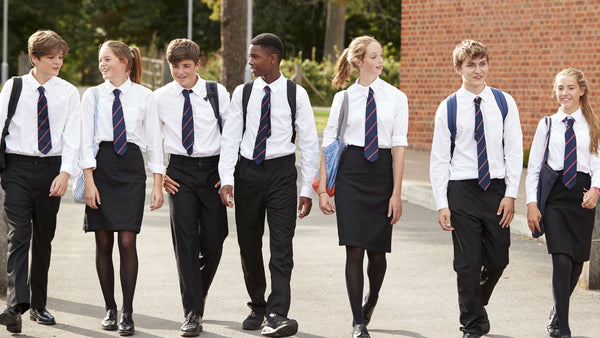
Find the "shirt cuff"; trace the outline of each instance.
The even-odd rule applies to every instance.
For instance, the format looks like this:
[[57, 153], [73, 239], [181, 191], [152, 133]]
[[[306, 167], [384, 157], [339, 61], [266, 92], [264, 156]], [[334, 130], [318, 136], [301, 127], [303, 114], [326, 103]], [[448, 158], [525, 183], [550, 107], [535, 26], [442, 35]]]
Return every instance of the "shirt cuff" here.
[[401, 146], [407, 147], [408, 145], [406, 136], [395, 136], [393, 137], [392, 138], [392, 147]]
[[307, 188], [304, 184], [301, 189], [300, 196], [302, 197], [306, 197], [312, 199], [313, 193], [312, 185], [309, 185]]
[[64, 164], [62, 166], [61, 164], [60, 172], [65, 172], [69, 174], [72, 177], [78, 174], [77, 170], [78, 169], [73, 166]]
[[514, 187], [512, 186], [507, 186], [505, 193], [505, 197], [511, 197], [515, 199], [517, 198], [518, 194], [518, 186]]
[[92, 160], [84, 160], [79, 162], [79, 167], [82, 169], [87, 169], [89, 168], [96, 169], [96, 160], [94, 159], [90, 159]]
[[226, 178], [221, 178], [221, 187], [223, 187], [229, 185], [233, 187], [234, 185], [234, 181], [233, 177], [224, 177]]
[[157, 174], [164, 175], [165, 171], [165, 166], [160, 164], [158, 164], [148, 163], [148, 167], [150, 171], [154, 174]]

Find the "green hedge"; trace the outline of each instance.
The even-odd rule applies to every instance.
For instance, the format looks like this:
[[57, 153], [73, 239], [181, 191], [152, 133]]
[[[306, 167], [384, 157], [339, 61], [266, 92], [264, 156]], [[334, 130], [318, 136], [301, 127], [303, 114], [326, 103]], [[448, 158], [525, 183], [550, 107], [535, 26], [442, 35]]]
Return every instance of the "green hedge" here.
[[[294, 74], [296, 64], [301, 64], [302, 72], [304, 75], [323, 97], [323, 99], [311, 89], [309, 85], [302, 81], [302, 85], [308, 91], [312, 106], [330, 106], [334, 95], [339, 90], [332, 87], [331, 82], [335, 67], [335, 62], [330, 60], [326, 60], [319, 62], [315, 61], [314, 52], [311, 58], [303, 58], [301, 53], [296, 58], [282, 60], [280, 69], [286, 78], [291, 78]], [[380, 78], [397, 87], [399, 86], [400, 63], [394, 56], [398, 54], [391, 43], [383, 46], [384, 58], [384, 66]], [[221, 61], [220, 55], [208, 59], [200, 68], [198, 72], [202, 78], [210, 80], [219, 80]], [[357, 75], [353, 75], [350, 84], [355, 80]]]

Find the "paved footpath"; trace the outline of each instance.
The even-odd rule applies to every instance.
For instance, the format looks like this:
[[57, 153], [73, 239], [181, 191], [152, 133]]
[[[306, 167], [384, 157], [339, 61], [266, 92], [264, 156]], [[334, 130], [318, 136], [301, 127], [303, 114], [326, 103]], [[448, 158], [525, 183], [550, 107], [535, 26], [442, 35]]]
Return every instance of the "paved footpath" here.
[[[393, 233], [392, 253], [388, 255], [388, 270], [379, 301], [369, 328], [373, 337], [460, 337], [455, 273], [452, 268], [452, 246], [450, 234], [441, 230], [437, 224], [437, 212], [410, 202], [427, 202], [426, 153], [407, 151], [404, 215]], [[23, 333], [17, 337], [117, 337], [117, 332], [100, 331], [100, 321], [104, 314], [104, 305], [94, 266], [94, 235], [82, 232], [83, 205], [73, 204], [70, 191], [63, 200], [59, 214], [59, 225], [54, 242], [50, 274], [48, 308], [57, 318], [57, 326], [40, 326], [24, 316]], [[338, 246], [334, 216], [324, 216], [315, 205], [310, 215], [298, 222], [295, 239], [295, 265], [292, 280], [292, 302], [289, 315], [299, 321], [299, 338], [331, 337], [351, 337], [351, 317], [344, 281], [344, 249]], [[499, 338], [547, 337], [545, 330], [548, 312], [552, 304], [551, 287], [551, 263], [543, 242], [534, 240], [516, 231], [512, 234], [511, 261], [498, 285], [487, 309], [491, 323], [490, 337]], [[138, 237], [139, 274], [134, 305], [134, 317], [137, 337], [178, 337], [183, 315], [169, 225], [168, 205], [161, 209], [146, 213], [141, 233]], [[225, 243], [223, 258], [207, 300], [202, 337], [260, 337], [260, 331], [243, 331], [240, 324], [248, 313], [246, 294], [241, 269], [232, 211], [229, 215], [230, 234]], [[571, 327], [574, 337], [600, 337], [600, 292], [577, 288], [571, 300]], [[115, 247], [114, 261], [118, 277], [118, 251]], [[121, 294], [117, 276], [116, 295], [119, 304]], [[0, 337], [11, 336], [0, 327]], [[148, 179], [148, 196], [153, 182]], [[268, 230], [264, 244], [268, 248]], [[5, 300], [0, 300], [0, 306], [5, 307]], [[268, 262], [268, 249], [264, 259]]]

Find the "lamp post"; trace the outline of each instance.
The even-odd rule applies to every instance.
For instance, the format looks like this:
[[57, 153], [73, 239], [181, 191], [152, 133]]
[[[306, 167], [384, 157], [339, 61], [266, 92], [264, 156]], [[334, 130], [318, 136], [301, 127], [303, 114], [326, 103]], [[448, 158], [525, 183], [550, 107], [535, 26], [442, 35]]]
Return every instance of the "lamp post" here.
[[[252, 7], [253, 1], [251, 0], [247, 0], [247, 53], [246, 53], [248, 56], [250, 42], [252, 38]], [[246, 63], [245, 72], [245, 82], [248, 82], [252, 80], [252, 77], [249, 66]]]
[[7, 49], [7, 44], [8, 10], [8, 0], [3, 0], [3, 37], [2, 46], [3, 50], [2, 54], [1, 77], [2, 85], [7, 81], [8, 77]]

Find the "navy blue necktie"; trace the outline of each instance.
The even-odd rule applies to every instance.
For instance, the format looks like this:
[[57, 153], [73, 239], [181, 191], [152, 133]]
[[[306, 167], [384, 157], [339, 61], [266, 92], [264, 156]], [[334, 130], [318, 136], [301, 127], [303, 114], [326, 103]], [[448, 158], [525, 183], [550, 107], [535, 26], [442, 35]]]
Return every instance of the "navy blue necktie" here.
[[262, 100], [261, 111], [261, 117], [260, 121], [253, 154], [253, 159], [256, 164], [260, 164], [265, 158], [266, 148], [266, 143], [267, 139], [271, 134], [271, 118], [270, 114], [271, 110], [271, 103], [270, 99], [271, 93], [269, 86], [264, 86], [265, 94]]
[[576, 141], [576, 137], [573, 130], [574, 119], [571, 117], [567, 117], [562, 121], [566, 123], [565, 128], [565, 145], [563, 171], [562, 181], [565, 186], [570, 189], [576, 184], [577, 178], [577, 158]]
[[478, 182], [481, 188], [485, 191], [489, 186], [491, 181], [490, 179], [488, 158], [487, 155], [486, 144], [483, 119], [481, 109], [480, 107], [481, 99], [480, 97], [476, 97], [474, 101], [475, 111], [475, 127], [474, 138], [477, 143], [478, 169]]
[[185, 89], [183, 91], [184, 101], [182, 121], [182, 145], [186, 150], [188, 155], [191, 155], [193, 152], [194, 138], [194, 129], [193, 112], [191, 104], [189, 95], [194, 91]]
[[47, 154], [52, 148], [51, 135], [50, 131], [49, 122], [47, 100], [44, 93], [44, 89], [41, 85], [38, 89], [40, 94], [37, 105], [38, 111], [38, 150], [43, 154]]
[[115, 97], [112, 108], [113, 134], [114, 141], [113, 146], [114, 150], [118, 155], [123, 156], [127, 149], [127, 139], [125, 123], [124, 119], [122, 106], [121, 102], [119, 98], [120, 90], [116, 88], [113, 92]]
[[371, 87], [369, 87], [368, 98], [367, 98], [365, 118], [365, 133], [364, 152], [364, 156], [368, 161], [373, 162], [378, 159], [378, 142], [377, 119], [377, 111], [376, 104], [373, 97], [374, 93]]

